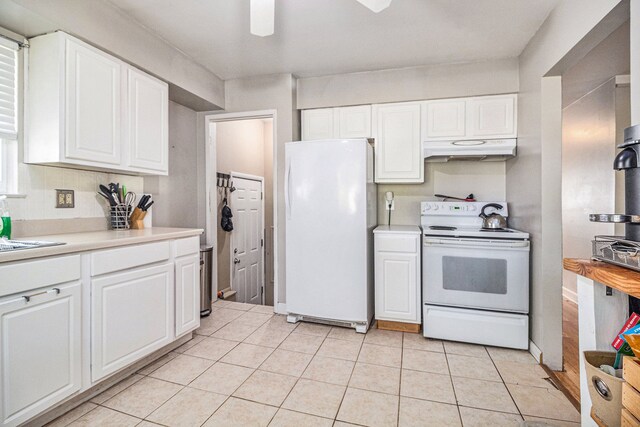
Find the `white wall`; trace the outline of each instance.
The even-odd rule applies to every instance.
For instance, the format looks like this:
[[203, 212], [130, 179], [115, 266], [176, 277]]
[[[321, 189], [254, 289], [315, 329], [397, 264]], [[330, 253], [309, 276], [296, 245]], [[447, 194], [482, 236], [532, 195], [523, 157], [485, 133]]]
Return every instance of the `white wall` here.
[[[531, 292], [531, 339], [543, 351], [545, 363], [553, 369], [562, 369], [562, 318], [561, 295], [562, 257], [560, 237], [561, 199], [560, 189], [561, 127], [560, 119], [562, 102], [560, 81], [552, 80], [543, 85], [542, 78], [574, 48], [620, 1], [614, 0], [565, 0], [558, 4], [519, 57], [519, 79], [520, 89], [518, 111], [518, 157], [507, 162], [506, 177], [507, 198], [511, 207], [510, 223], [513, 227], [527, 230], [532, 237]], [[625, 21], [616, 22], [605, 34], [592, 34], [591, 46], [583, 52], [582, 57]], [[542, 240], [544, 228], [546, 240]], [[546, 122], [547, 130], [542, 132]]]
[[516, 58], [471, 63], [436, 65], [398, 69], [354, 73], [298, 79], [297, 92], [297, 108], [302, 109], [364, 104], [458, 97], [518, 92], [518, 62]]
[[386, 209], [385, 194], [388, 190], [394, 192], [394, 209], [391, 216], [391, 223], [403, 225], [411, 224], [420, 225], [420, 202], [432, 199], [434, 194], [443, 194], [456, 197], [465, 197], [472, 192], [478, 201], [506, 201], [505, 162], [455, 161], [445, 163], [425, 163], [425, 183], [416, 185], [378, 184], [378, 223], [386, 224], [388, 220], [388, 213]]

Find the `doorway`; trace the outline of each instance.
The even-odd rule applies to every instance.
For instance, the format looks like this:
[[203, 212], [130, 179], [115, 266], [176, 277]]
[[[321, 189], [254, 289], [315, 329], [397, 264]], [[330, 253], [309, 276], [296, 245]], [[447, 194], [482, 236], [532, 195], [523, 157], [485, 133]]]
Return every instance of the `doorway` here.
[[[588, 222], [588, 213], [624, 213], [624, 197], [623, 176], [612, 169], [612, 164], [618, 150], [617, 146], [623, 141], [623, 129], [630, 125], [630, 108], [629, 73], [630, 69], [629, 22], [627, 21], [585, 55], [582, 59], [562, 73], [562, 258], [591, 258], [591, 242], [596, 235], [619, 235], [625, 233], [619, 225]], [[580, 366], [577, 279], [575, 274], [564, 270], [562, 281], [562, 338], [563, 370], [555, 373], [556, 378], [576, 403], [580, 401]]]
[[213, 268], [214, 290], [220, 299], [243, 303], [273, 305], [276, 298], [275, 273], [275, 225], [274, 194], [275, 110], [256, 112], [205, 115], [206, 149], [206, 183], [207, 203], [205, 232], [207, 243], [214, 246]]

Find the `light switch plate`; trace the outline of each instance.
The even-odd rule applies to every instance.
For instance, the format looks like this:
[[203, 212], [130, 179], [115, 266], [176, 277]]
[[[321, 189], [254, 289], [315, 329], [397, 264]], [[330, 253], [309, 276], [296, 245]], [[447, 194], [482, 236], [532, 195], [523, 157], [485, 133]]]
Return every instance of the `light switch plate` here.
[[56, 208], [75, 208], [75, 199], [74, 190], [56, 189]]

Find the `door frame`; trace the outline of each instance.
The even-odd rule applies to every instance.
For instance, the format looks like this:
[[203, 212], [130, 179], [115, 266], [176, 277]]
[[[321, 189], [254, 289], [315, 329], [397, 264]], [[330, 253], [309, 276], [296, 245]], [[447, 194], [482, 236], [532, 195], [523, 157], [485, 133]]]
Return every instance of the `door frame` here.
[[[265, 253], [266, 247], [263, 243], [260, 253], [262, 263], [261, 276], [261, 285], [262, 289], [261, 294], [261, 305], [265, 305], [266, 297], [265, 291], [266, 285], [266, 274]], [[261, 188], [261, 192], [264, 193], [264, 177], [248, 174], [238, 172], [230, 171], [231, 178], [237, 178], [256, 181], [260, 182]], [[265, 219], [265, 201], [264, 197], [261, 197], [262, 217], [262, 223], [261, 238], [263, 242], [266, 240], [265, 226], [266, 228]], [[233, 272], [233, 252], [232, 245], [230, 245], [230, 272]], [[233, 234], [232, 236], [232, 244], [233, 242]], [[232, 285], [233, 281], [231, 281]]]
[[[272, 119], [273, 163], [272, 169], [273, 215], [273, 264], [274, 288], [274, 312], [281, 314], [286, 314], [286, 309], [284, 305], [279, 303], [278, 293], [279, 283], [278, 277], [279, 273], [278, 238], [279, 233], [277, 208], [278, 168], [277, 112], [275, 109], [229, 113], [213, 113], [204, 115], [205, 147], [205, 184], [206, 198], [205, 221], [205, 238], [207, 246], [213, 246], [217, 251], [216, 228], [212, 224], [218, 224], [218, 216], [216, 200], [217, 195], [215, 186], [217, 169], [216, 164], [216, 133], [211, 131], [211, 124], [215, 124], [220, 122], [259, 119]], [[217, 257], [212, 257], [212, 287], [215, 283], [216, 291], [214, 295], [217, 301]]]

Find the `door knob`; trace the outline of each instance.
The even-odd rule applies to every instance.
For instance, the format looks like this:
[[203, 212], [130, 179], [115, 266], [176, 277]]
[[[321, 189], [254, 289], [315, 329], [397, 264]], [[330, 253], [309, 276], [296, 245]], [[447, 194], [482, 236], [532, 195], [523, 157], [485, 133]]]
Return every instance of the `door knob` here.
[[234, 264], [236, 264], [240, 263], [240, 260], [238, 258], [234, 258]]

